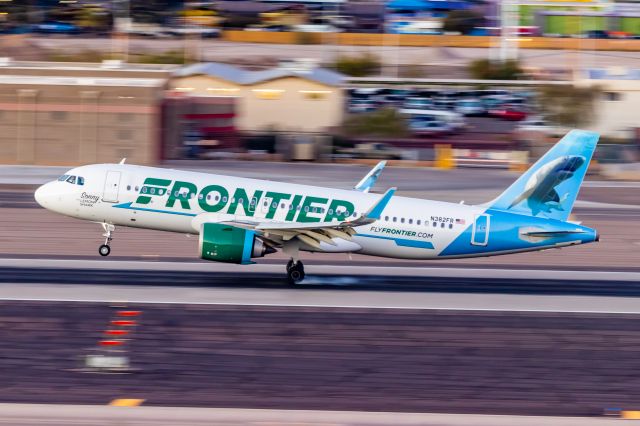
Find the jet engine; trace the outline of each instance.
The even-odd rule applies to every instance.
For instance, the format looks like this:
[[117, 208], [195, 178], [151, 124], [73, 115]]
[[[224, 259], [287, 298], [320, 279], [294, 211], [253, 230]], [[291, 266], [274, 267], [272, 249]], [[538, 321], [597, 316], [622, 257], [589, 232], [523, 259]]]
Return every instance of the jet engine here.
[[202, 259], [227, 263], [250, 264], [253, 257], [262, 257], [267, 254], [273, 253], [277, 250], [266, 244], [259, 238], [255, 236], [255, 231], [234, 226], [215, 223], [203, 223], [200, 230], [199, 243], [200, 256]]

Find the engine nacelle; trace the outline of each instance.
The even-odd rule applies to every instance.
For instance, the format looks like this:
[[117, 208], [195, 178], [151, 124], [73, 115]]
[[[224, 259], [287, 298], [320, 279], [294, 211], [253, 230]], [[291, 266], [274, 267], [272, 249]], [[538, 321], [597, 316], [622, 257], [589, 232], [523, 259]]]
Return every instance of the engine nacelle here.
[[267, 254], [275, 252], [274, 248], [266, 244], [260, 239], [256, 237], [255, 231], [237, 227], [230, 225], [226, 225], [215, 223], [203, 223], [200, 230], [199, 243], [200, 256], [202, 259], [227, 263], [250, 264], [253, 257], [262, 257]]

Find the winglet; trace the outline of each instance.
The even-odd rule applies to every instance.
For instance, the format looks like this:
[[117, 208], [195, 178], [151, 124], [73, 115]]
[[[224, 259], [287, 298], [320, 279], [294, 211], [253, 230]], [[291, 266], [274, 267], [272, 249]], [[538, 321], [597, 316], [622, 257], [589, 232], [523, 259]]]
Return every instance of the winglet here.
[[355, 190], [363, 192], [368, 193], [375, 184], [386, 164], [386, 161], [380, 161], [375, 167], [370, 170], [368, 174], [364, 176], [362, 180], [354, 187]]
[[379, 220], [384, 210], [397, 189], [396, 186], [388, 189], [378, 201], [376, 204], [374, 204], [365, 214], [363, 218], [373, 220]]

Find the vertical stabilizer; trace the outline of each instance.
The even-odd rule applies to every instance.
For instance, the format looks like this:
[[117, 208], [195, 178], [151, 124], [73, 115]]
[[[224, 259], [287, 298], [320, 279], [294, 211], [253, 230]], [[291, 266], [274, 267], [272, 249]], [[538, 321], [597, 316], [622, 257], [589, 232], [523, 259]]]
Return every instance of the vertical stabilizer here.
[[505, 210], [517, 213], [566, 221], [570, 214], [599, 139], [598, 133], [580, 130], [573, 130], [568, 133], [502, 194], [489, 204], [490, 208]]

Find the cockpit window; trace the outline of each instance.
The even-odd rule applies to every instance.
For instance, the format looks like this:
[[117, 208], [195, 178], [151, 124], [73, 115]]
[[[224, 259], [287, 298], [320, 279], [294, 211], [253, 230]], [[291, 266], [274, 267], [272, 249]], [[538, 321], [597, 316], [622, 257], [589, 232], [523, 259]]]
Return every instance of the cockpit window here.
[[66, 174], [61, 176], [56, 180], [61, 181], [65, 181], [71, 184], [76, 184], [81, 186], [84, 185], [85, 181], [84, 177], [79, 176], [69, 175]]

